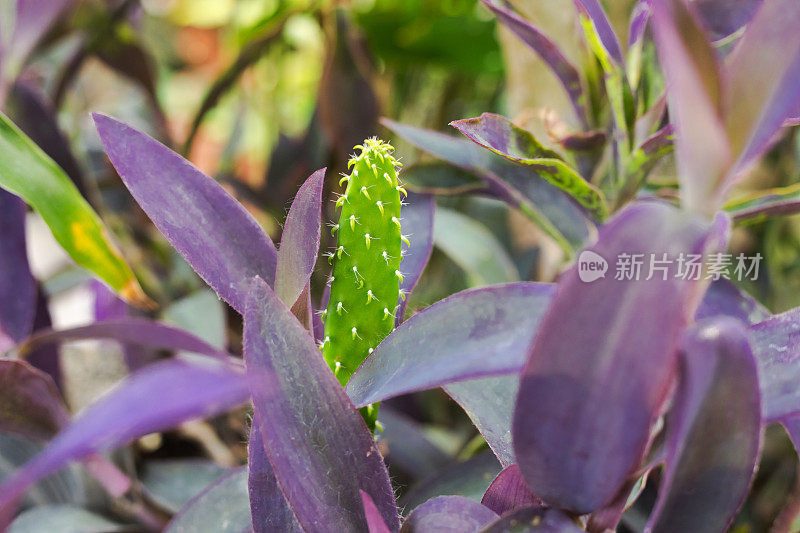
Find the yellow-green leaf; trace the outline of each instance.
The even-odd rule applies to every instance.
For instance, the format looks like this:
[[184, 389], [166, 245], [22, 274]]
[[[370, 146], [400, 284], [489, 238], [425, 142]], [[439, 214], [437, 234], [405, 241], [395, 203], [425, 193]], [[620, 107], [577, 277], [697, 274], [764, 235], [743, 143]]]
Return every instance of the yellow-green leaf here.
[[0, 112], [0, 186], [22, 198], [40, 214], [55, 238], [76, 263], [91, 271], [113, 288], [122, 298], [141, 306], [149, 305], [150, 301], [142, 290], [132, 271], [113, 242], [109, 233], [97, 214], [85, 200], [63, 170], [5, 116]]

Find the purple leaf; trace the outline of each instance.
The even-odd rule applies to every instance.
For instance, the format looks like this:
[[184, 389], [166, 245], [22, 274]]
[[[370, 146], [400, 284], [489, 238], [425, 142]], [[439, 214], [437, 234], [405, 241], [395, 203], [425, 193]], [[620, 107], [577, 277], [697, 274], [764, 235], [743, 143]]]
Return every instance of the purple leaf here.
[[400, 533], [457, 533], [476, 532], [496, 519], [498, 515], [486, 507], [468, 498], [460, 496], [440, 496], [422, 504], [413, 510], [404, 523]]
[[710, 32], [712, 39], [717, 40], [727, 37], [749, 22], [764, 0], [740, 0], [732, 2], [728, 0], [694, 0], [694, 6], [699, 16], [703, 21], [705, 26]]
[[480, 533], [579, 533], [585, 531], [578, 527], [573, 520], [558, 510], [540, 507], [526, 507], [502, 516], [481, 530]]
[[482, 498], [481, 503], [499, 515], [522, 508], [534, 506], [540, 506], [544, 503], [533, 494], [521, 474], [517, 465], [511, 465], [503, 470], [493, 481]]
[[682, 344], [683, 364], [675, 405], [668, 419], [666, 465], [656, 505], [646, 530], [656, 533], [726, 531], [747, 493], [756, 467], [761, 437], [760, 403], [757, 371], [744, 326], [728, 318], [703, 323], [688, 331]]
[[800, 380], [800, 307], [776, 315], [749, 327], [752, 348], [758, 365], [761, 393], [762, 391], [762, 416], [765, 423], [779, 421], [800, 416], [800, 391], [796, 385]]
[[0, 337], [0, 354], [23, 340], [31, 332], [36, 309], [36, 285], [29, 266], [26, 248], [25, 229], [26, 208], [24, 202], [18, 197], [0, 188], [0, 274]]
[[584, 13], [591, 21], [600, 41], [613, 61], [620, 67], [624, 67], [625, 63], [618, 39], [602, 6], [598, 0], [573, 0], [578, 11]]
[[396, 325], [399, 326], [403, 321], [407, 300], [420, 278], [429, 260], [433, 246], [434, 213], [435, 203], [433, 196], [418, 194], [411, 192], [406, 201], [408, 205], [402, 208], [402, 228], [403, 234], [407, 235], [411, 244], [411, 248], [403, 242], [402, 246], [403, 258], [401, 267], [404, 278], [400, 286], [405, 295], [399, 302], [396, 314]]
[[249, 284], [253, 277], [260, 276], [271, 284], [274, 280], [278, 255], [272, 242], [251, 214], [217, 183], [180, 156], [144, 134], [110, 117], [94, 113], [95, 124], [109, 158], [132, 195], [162, 233], [203, 279], [238, 312], [243, 313]]
[[[447, 394], [462, 407], [501, 463], [505, 467], [509, 466], [515, 462], [512, 439], [512, 424], [513, 410], [519, 388], [519, 380], [518, 373], [508, 375], [477, 379], [447, 384], [443, 388]], [[521, 371], [522, 365], [517, 371]]]
[[520, 367], [554, 290], [554, 285], [527, 282], [492, 286], [464, 291], [444, 299], [413, 316], [388, 336], [362, 364], [347, 384], [346, 390], [352, 401], [359, 407], [397, 395], [437, 387], [452, 381], [512, 372]]
[[[59, 351], [56, 346], [52, 345], [35, 349], [27, 355], [26, 359], [28, 363], [50, 375], [61, 392], [63, 392], [63, 378]], [[53, 327], [48, 307], [48, 303], [42, 287], [38, 286], [37, 294], [36, 311], [32, 330], [36, 331]]]
[[652, 0], [638, 0], [632, 11], [628, 34], [628, 45], [629, 49], [634, 47], [641, 43], [645, 33], [646, 28], [652, 12]]
[[390, 533], [391, 530], [387, 527], [377, 507], [374, 502], [368, 494], [362, 490], [360, 493], [362, 499], [364, 511], [368, 528], [368, 533]]
[[49, 439], [69, 422], [69, 414], [53, 381], [48, 375], [22, 361], [3, 358], [0, 362], [0, 433], [16, 433], [32, 439]]
[[800, 7], [795, 0], [771, 0], [763, 3], [747, 26], [742, 38], [730, 55], [723, 71], [725, 92], [724, 97], [726, 125], [734, 153], [738, 158], [736, 171], [740, 169], [762, 154], [785, 121], [797, 111], [800, 100], [800, 35], [796, 28], [800, 25]]
[[772, 316], [764, 307], [748, 294], [740, 289], [731, 281], [722, 278], [711, 283], [707, 290], [695, 316], [695, 321], [718, 316], [728, 316], [739, 320], [748, 325], [763, 321]]
[[249, 296], [245, 316], [244, 347], [246, 365], [255, 407], [255, 414], [265, 447], [280, 487], [302, 527], [307, 531], [344, 531], [365, 529], [365, 518], [359, 490], [367, 492], [377, 504], [385, 521], [395, 529], [399, 527], [397, 510], [386, 467], [370, 433], [360, 415], [351, 404], [310, 336], [265, 282], [255, 279]]
[[202, 363], [171, 360], [154, 364], [131, 376], [88, 408], [52, 440], [46, 449], [0, 485], [0, 525], [7, 523], [13, 513], [16, 502], [33, 483], [73, 461], [120, 446], [140, 436], [174, 427], [191, 419], [210, 416], [227, 410], [246, 401], [249, 396], [246, 379], [240, 368], [209, 359]]
[[682, 198], [685, 205], [695, 210], [713, 212], [716, 208], [720, 198], [712, 199], [731, 163], [731, 148], [723, 122], [720, 106], [722, 90], [716, 54], [700, 26], [683, 0], [663, 0], [654, 3], [654, 30], [659, 58], [667, 80], [667, 94], [671, 120], [677, 133], [675, 141]]
[[290, 307], [294, 304], [309, 281], [315, 265], [320, 245], [320, 235], [322, 192], [326, 169], [323, 168], [312, 174], [300, 188], [293, 202], [286, 219], [279, 250], [275, 278], [275, 289], [280, 298]]
[[191, 500], [173, 519], [167, 527], [164, 533], [196, 533], [200, 531], [212, 531], [216, 533], [249, 533], [253, 531], [247, 497], [247, 475], [246, 468], [242, 467], [224, 475]]
[[[594, 510], [609, 502], [639, 464], [648, 442], [651, 424], [659, 412], [672, 383], [676, 366], [675, 353], [680, 332], [694, 314], [693, 303], [700, 299], [703, 283], [657, 273], [649, 280], [618, 280], [612, 274], [586, 283], [579, 278], [579, 261], [559, 279], [557, 294], [543, 320], [522, 376], [513, 421], [514, 452], [520, 469], [534, 493], [548, 504], [583, 514]], [[631, 203], [600, 229], [598, 242], [588, 249], [614, 264], [622, 254], [667, 255], [674, 263], [679, 253], [696, 254], [718, 250], [728, 229], [727, 220], [720, 217], [713, 228], [702, 219], [659, 202]]]
[[583, 89], [578, 71], [566, 58], [556, 45], [534, 26], [505, 4], [499, 0], [481, 0], [497, 17], [499, 21], [536, 52], [553, 71], [564, 87], [569, 97], [576, 115], [583, 126], [588, 129], [588, 123], [582, 103], [584, 98]]
[[107, 339], [125, 343], [135, 344], [160, 349], [194, 352], [225, 360], [229, 359], [228, 355], [191, 334], [179, 329], [164, 325], [154, 321], [133, 318], [112, 321], [98, 322], [85, 326], [62, 330], [40, 330], [19, 347], [20, 357], [45, 345], [87, 339]]
[[264, 447], [257, 421], [253, 421], [248, 448], [249, 453], [248, 464], [248, 488], [254, 533], [267, 533], [278, 531], [290, 533], [303, 531], [281, 490], [275, 477], [273, 469]]

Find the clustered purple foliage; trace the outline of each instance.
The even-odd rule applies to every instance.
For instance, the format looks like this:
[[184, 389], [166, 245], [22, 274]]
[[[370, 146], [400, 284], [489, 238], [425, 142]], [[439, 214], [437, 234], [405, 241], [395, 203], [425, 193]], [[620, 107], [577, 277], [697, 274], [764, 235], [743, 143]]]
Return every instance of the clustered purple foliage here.
[[[112, 494], [125, 493], [131, 482], [99, 455], [139, 437], [253, 402], [248, 469], [232, 471], [179, 511], [169, 528], [173, 531], [203, 531], [194, 521], [211, 497], [224, 500], [225, 487], [246, 475], [252, 512], [243, 530], [268, 531], [568, 532], [614, 530], [654, 469], [664, 466], [657, 498], [646, 532], [726, 531], [747, 494], [757, 465], [764, 427], [781, 422], [800, 446], [800, 309], [773, 316], [729, 282], [670, 278], [631, 282], [608, 276], [589, 283], [580, 280], [577, 263], [566, 270], [555, 284], [522, 282], [471, 289], [443, 299], [404, 321], [376, 348], [343, 390], [316, 347], [321, 333], [308, 287], [320, 247], [324, 169], [314, 173], [298, 191], [277, 248], [254, 218], [224, 188], [165, 146], [115, 119], [97, 114], [93, 117], [108, 157], [134, 198], [166, 238], [218, 295], [244, 317], [244, 360], [220, 351], [186, 332], [153, 321], [116, 316], [78, 329], [29, 331], [34, 311], [0, 304], [1, 341], [16, 348], [22, 359], [0, 360], [0, 430], [49, 440], [44, 450], [0, 484], [0, 526], [8, 526], [29, 487], [75, 460], [84, 460]], [[733, 212], [722, 210], [731, 188], [766, 150], [800, 106], [800, 6], [793, 0], [750, 1], [743, 20], [708, 26], [712, 1], [688, 5], [682, 0], [640, 0], [633, 14], [627, 47], [621, 45], [597, 0], [574, 0], [594, 37], [604, 68], [613, 126], [596, 133], [579, 72], [544, 34], [500, 0], [482, 0], [509, 29], [539, 54], [562, 82], [585, 132], [562, 143], [611, 142], [623, 169], [618, 198], [610, 198], [502, 117], [489, 114], [453, 124], [470, 141], [389, 121], [384, 124], [399, 136], [480, 178], [483, 192], [522, 210], [533, 203], [553, 225], [545, 228], [567, 248], [590, 250], [607, 259], [623, 253], [714, 253], [727, 249], [733, 219], [798, 209], [780, 198]], [[356, 409], [400, 394], [441, 387], [466, 411], [504, 468], [479, 502], [458, 496], [438, 496], [400, 515], [381, 450]], [[75, 418], [70, 419], [53, 376], [31, 359], [59, 342], [101, 337], [196, 354], [146, 365]], [[615, 105], [635, 88], [625, 54], [640, 49], [650, 27], [667, 81], [666, 101], [657, 98], [649, 132], [635, 140], [629, 113]], [[16, 197], [0, 193], [0, 282], [32, 291]], [[403, 265], [405, 293], [412, 292], [431, 254], [435, 203], [430, 195], [412, 194], [402, 215], [414, 238]], [[649, 169], [674, 145], [682, 207], [637, 192]], [[713, 43], [746, 24], [737, 44], [722, 56]], [[545, 176], [535, 183], [520, 169]]]

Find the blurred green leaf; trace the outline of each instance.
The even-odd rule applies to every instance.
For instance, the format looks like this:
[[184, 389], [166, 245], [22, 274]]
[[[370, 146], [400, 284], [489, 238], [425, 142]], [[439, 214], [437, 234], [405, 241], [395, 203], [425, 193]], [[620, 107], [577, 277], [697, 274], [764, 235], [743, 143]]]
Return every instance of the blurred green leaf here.
[[486, 227], [472, 219], [455, 211], [444, 208], [437, 208], [435, 213], [434, 228], [434, 243], [440, 249], [467, 273], [473, 286], [518, 281], [519, 275], [514, 264], [500, 245]]

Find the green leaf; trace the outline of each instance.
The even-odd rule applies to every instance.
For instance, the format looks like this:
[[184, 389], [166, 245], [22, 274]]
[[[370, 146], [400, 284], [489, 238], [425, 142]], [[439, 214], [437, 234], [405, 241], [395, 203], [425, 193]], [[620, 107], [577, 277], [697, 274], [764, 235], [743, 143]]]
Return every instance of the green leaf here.
[[450, 209], [436, 207], [434, 223], [434, 244], [467, 273], [472, 286], [479, 286], [520, 280], [518, 271], [504, 249], [485, 226], [468, 217]]
[[109, 233], [99, 217], [85, 200], [63, 170], [9, 120], [4, 114], [0, 114], [0, 186], [21, 197], [40, 214], [58, 242], [76, 263], [86, 268], [98, 276], [117, 292], [121, 297], [134, 304], [147, 307], [152, 304], [142, 290], [132, 271], [113, 242]]

